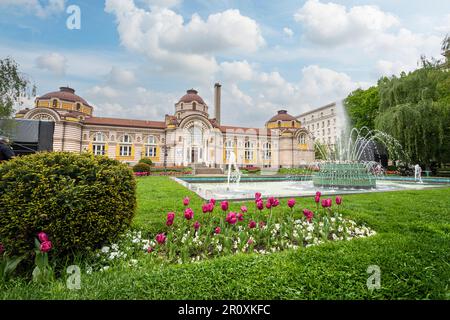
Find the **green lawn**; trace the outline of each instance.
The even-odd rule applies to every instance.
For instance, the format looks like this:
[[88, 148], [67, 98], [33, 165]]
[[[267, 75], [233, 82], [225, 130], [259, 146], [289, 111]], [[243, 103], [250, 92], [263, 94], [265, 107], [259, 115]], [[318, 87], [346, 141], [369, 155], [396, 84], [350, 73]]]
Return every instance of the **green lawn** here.
[[[350, 195], [344, 196], [344, 215], [363, 223], [376, 230], [378, 234], [369, 238], [327, 243], [319, 246], [281, 252], [263, 256], [243, 254], [183, 265], [158, 265], [144, 254], [139, 258], [138, 267], [131, 268], [121, 263], [106, 271], [82, 276], [82, 290], [72, 291], [66, 289], [64, 278], [50, 285], [42, 286], [33, 285], [19, 279], [13, 280], [0, 290], [0, 298], [5, 299], [450, 299], [450, 188], [421, 191], [407, 191]], [[134, 225], [155, 232], [163, 230], [167, 211], [181, 212], [183, 205], [181, 201], [184, 196], [190, 196], [192, 209], [199, 211], [202, 200], [183, 187], [165, 177], [145, 177], [138, 180], [138, 208]], [[366, 283], [368, 276], [366, 271], [369, 265], [378, 265], [381, 270], [381, 289], [372, 292], [367, 289]], [[297, 198], [297, 211], [305, 206], [311, 207], [311, 198]], [[237, 210], [243, 203], [233, 203], [230, 208]], [[253, 202], [248, 202], [249, 208], [253, 208]]]

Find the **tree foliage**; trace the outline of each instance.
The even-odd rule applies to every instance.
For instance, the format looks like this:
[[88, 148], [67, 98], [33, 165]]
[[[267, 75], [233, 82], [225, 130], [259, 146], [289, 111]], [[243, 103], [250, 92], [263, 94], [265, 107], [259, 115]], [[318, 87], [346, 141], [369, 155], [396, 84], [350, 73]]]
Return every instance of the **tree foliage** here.
[[0, 59], [0, 119], [4, 119], [12, 116], [14, 104], [19, 101], [20, 97], [26, 95], [26, 90], [28, 86], [28, 82], [25, 78], [19, 71], [18, 64], [14, 60], [10, 58]]
[[352, 92], [344, 101], [344, 105], [350, 118], [353, 127], [355, 127], [359, 129], [365, 126], [371, 129], [375, 128], [374, 127], [374, 121], [378, 113], [379, 103], [379, 92], [378, 87], [374, 86], [366, 90], [358, 89]]

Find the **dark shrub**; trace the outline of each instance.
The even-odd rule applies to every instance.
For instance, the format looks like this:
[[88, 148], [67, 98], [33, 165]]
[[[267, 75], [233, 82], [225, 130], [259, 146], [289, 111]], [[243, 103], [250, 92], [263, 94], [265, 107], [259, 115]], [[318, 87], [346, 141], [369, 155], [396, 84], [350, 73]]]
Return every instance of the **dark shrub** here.
[[133, 166], [133, 171], [136, 172], [145, 172], [149, 173], [151, 170], [151, 166], [145, 163], [137, 163], [137, 164]]
[[8, 251], [14, 255], [28, 254], [33, 250], [35, 237], [40, 230], [46, 232], [53, 244], [51, 255], [58, 258], [67, 257], [77, 253], [82, 253], [99, 247], [106, 242], [112, 242], [130, 226], [136, 208], [135, 178], [126, 165], [106, 157], [97, 157], [87, 153], [82, 155], [65, 152], [53, 152], [49, 153], [39, 153], [14, 159], [0, 166], [0, 240]]
[[149, 158], [143, 158], [139, 160], [139, 164], [140, 163], [148, 164], [150, 166], [154, 165], [153, 164], [152, 160]]

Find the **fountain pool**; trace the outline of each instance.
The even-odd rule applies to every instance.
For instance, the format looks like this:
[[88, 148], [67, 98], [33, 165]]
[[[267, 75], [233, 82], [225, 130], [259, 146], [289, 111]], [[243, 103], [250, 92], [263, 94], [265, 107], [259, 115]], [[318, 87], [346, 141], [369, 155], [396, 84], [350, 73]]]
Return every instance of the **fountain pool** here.
[[173, 178], [173, 179], [194, 192], [207, 201], [211, 198], [218, 200], [237, 200], [254, 199], [255, 192], [261, 192], [263, 197], [273, 196], [278, 197], [293, 197], [310, 196], [314, 195], [316, 191], [321, 191], [323, 195], [332, 195], [357, 193], [378, 192], [405, 190], [419, 190], [445, 186], [450, 186], [450, 179], [435, 180], [426, 181], [425, 178], [423, 183], [416, 183], [412, 180], [408, 179], [394, 180], [381, 179], [377, 181], [376, 187], [367, 189], [353, 188], [334, 188], [315, 187], [312, 180], [301, 181], [283, 180], [281, 176], [279, 180], [264, 181], [264, 179], [255, 179], [249, 182], [241, 180], [239, 186], [234, 185], [228, 186], [227, 182], [217, 178], [200, 177], [196, 178]]

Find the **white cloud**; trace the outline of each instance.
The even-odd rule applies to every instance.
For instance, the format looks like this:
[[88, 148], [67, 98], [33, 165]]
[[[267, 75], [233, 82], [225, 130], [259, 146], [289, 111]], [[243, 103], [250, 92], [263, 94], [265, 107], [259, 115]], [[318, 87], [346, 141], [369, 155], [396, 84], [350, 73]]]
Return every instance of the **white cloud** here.
[[220, 66], [221, 71], [225, 78], [234, 81], [249, 80], [253, 77], [253, 73], [252, 66], [245, 60], [243, 61], [238, 61], [228, 62], [226, 61], [221, 63]]
[[87, 93], [95, 97], [98, 97], [110, 99], [116, 98], [119, 96], [119, 92], [113, 88], [112, 88], [108, 86], [95, 86], [89, 90], [88, 91]]
[[51, 53], [43, 55], [37, 57], [35, 61], [36, 65], [39, 69], [42, 69], [47, 70], [55, 74], [60, 76], [65, 74], [67, 66], [67, 61], [66, 57], [61, 54], [57, 53]]
[[294, 36], [294, 33], [292, 29], [285, 27], [283, 29], [284, 34], [290, 38]]
[[65, 0], [48, 0], [44, 1], [34, 0], [0, 0], [0, 7], [9, 7], [18, 10], [17, 12], [21, 13], [24, 11], [32, 14], [40, 18], [44, 18], [48, 17], [52, 15], [58, 14], [63, 12], [65, 8]]
[[133, 0], [106, 0], [105, 11], [116, 16], [117, 28], [122, 45], [131, 51], [145, 55], [157, 64], [157, 70], [178, 73], [184, 72], [188, 76], [206, 79], [219, 69], [214, 54], [226, 52], [238, 52], [251, 53], [265, 44], [258, 24], [253, 20], [240, 14], [239, 10], [229, 10], [211, 15], [205, 20], [195, 13], [186, 24], [182, 16], [167, 8], [153, 7], [148, 10], [137, 7]]
[[306, 35], [311, 41], [327, 45], [334, 45], [366, 38], [373, 34], [380, 33], [400, 24], [398, 18], [391, 14], [381, 11], [378, 7], [369, 5], [359, 6], [354, 6], [348, 10], [345, 6], [333, 3], [323, 3], [318, 0], [309, 0], [294, 14], [294, 19], [298, 22], [302, 23], [305, 29]]
[[136, 79], [135, 75], [133, 71], [114, 66], [113, 66], [108, 76], [108, 80], [111, 84], [115, 85], [124, 86], [129, 86], [135, 83]]
[[150, 7], [156, 6], [154, 7], [170, 8], [179, 5], [181, 2], [181, 0], [140, 0], [140, 2], [141, 2], [149, 7]]

